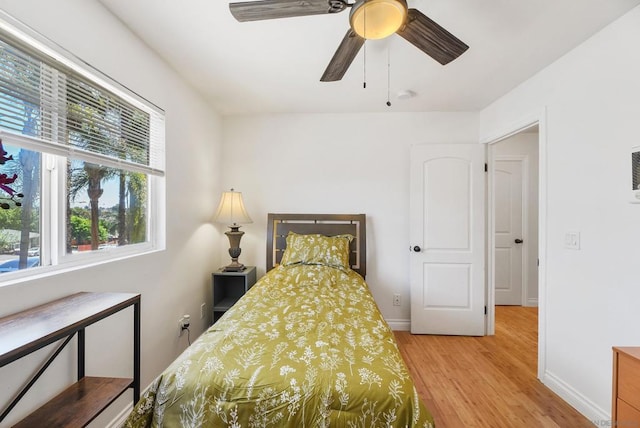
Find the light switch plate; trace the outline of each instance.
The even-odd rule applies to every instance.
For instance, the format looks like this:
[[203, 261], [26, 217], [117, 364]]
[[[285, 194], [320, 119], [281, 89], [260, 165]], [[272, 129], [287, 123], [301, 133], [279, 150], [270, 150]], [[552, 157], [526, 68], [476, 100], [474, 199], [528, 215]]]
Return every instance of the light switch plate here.
[[564, 243], [565, 248], [570, 249], [579, 250], [580, 248], [580, 232], [571, 231], [573, 232], [568, 232], [565, 234], [565, 238]]

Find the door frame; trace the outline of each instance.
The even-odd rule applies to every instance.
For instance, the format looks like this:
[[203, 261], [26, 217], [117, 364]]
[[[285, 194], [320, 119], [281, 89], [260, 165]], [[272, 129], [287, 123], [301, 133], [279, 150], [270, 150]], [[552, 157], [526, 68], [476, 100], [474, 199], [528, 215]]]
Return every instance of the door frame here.
[[[520, 183], [522, 195], [522, 225], [521, 238], [524, 242], [521, 255], [521, 293], [520, 306], [528, 306], [529, 272], [529, 264], [527, 263], [529, 252], [529, 203], [528, 197], [530, 184], [529, 163], [529, 156], [525, 155], [494, 155], [493, 141], [488, 148], [488, 169], [491, 185], [495, 184], [495, 174], [496, 162], [503, 161], [519, 161], [521, 165], [521, 183]], [[491, 259], [493, 263], [488, 263], [487, 270], [487, 277], [493, 282], [495, 291], [495, 195], [494, 187], [488, 187], [487, 192], [487, 226], [493, 233], [487, 235], [488, 245], [488, 260]]]
[[[486, 144], [488, 148], [488, 165], [494, 164], [493, 154], [490, 145], [499, 142], [534, 126], [538, 125], [538, 155], [539, 159], [538, 190], [538, 288], [538, 378], [543, 381], [546, 370], [546, 337], [547, 277], [546, 266], [547, 244], [547, 144], [546, 131], [547, 127], [546, 108], [521, 117], [513, 122], [492, 132], [488, 132], [480, 138], [480, 144]], [[487, 292], [486, 296], [487, 308], [486, 331], [488, 335], [495, 335], [495, 282], [494, 271], [495, 257], [493, 247], [494, 241], [495, 225], [493, 208], [494, 198], [493, 191], [494, 179], [491, 168], [488, 169], [487, 210], [486, 239], [487, 249]]]

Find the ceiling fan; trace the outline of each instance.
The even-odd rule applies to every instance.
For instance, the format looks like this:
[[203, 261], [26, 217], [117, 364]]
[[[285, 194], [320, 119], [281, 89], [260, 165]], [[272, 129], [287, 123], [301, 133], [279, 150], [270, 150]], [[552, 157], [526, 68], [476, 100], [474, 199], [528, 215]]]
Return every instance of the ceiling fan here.
[[324, 82], [341, 80], [347, 70], [364, 43], [366, 39], [380, 39], [396, 33], [443, 65], [455, 59], [467, 50], [468, 46], [438, 24], [416, 9], [409, 9], [405, 0], [360, 0], [350, 3], [345, 0], [260, 0], [254, 1], [230, 3], [229, 7], [233, 16], [240, 22], [337, 13], [351, 7], [349, 22], [351, 27], [347, 32], [327, 67], [320, 80]]

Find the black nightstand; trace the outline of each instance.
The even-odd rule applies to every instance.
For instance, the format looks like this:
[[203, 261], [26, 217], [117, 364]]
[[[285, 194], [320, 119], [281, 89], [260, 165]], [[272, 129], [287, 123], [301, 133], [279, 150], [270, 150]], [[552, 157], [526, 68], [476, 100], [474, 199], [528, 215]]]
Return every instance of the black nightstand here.
[[256, 282], [256, 266], [247, 266], [245, 270], [240, 272], [227, 272], [220, 270], [212, 273], [213, 309], [213, 321], [214, 323], [250, 289]]

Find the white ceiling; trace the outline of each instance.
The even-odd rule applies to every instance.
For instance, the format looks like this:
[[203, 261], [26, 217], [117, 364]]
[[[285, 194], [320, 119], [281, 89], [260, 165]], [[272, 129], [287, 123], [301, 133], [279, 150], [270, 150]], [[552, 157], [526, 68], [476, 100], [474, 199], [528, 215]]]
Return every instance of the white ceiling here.
[[[397, 35], [378, 41], [367, 41], [341, 82], [322, 83], [319, 79], [348, 28], [348, 11], [336, 14], [239, 23], [232, 17], [225, 0], [99, 0], [205, 96], [221, 114], [304, 112], [473, 111], [481, 109], [572, 49], [602, 28], [640, 3], [634, 0], [408, 0], [409, 8], [417, 8], [470, 46], [469, 50], [450, 64], [442, 66]], [[412, 90], [417, 96], [408, 100], [396, 99], [401, 90]], [[386, 106], [388, 92], [392, 106]], [[365, 72], [367, 86], [363, 88]]]

